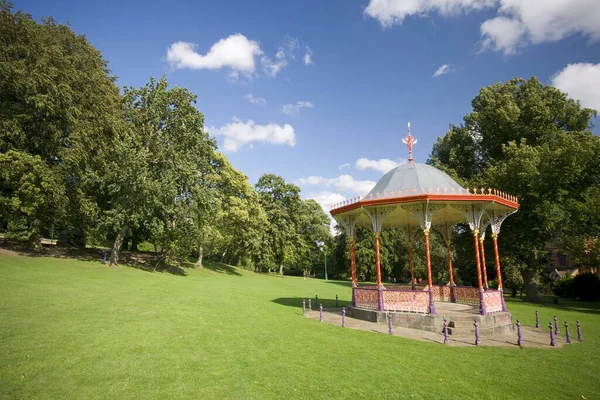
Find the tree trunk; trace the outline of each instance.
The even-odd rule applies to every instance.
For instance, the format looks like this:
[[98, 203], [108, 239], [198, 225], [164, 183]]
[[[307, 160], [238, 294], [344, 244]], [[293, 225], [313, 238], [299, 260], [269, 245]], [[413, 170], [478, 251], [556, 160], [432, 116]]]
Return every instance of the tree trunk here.
[[198, 255], [198, 259], [196, 263], [195, 262], [195, 266], [199, 268], [203, 268], [203, 246], [201, 245], [199, 246]]
[[121, 229], [118, 234], [115, 240], [111, 251], [110, 258], [110, 262], [109, 266], [111, 267], [117, 264], [118, 260], [118, 253], [121, 246], [127, 230], [127, 224], [125, 224]]
[[138, 251], [138, 243], [137, 239], [133, 238], [132, 237], [131, 244], [131, 251]]
[[517, 294], [517, 289], [513, 287], [511, 292], [511, 296], [512, 298], [516, 298]]
[[283, 275], [283, 262], [280, 263], [279, 274], [282, 275]]
[[529, 257], [529, 261], [528, 265], [526, 269], [522, 270], [522, 275], [524, 283], [524, 288], [526, 293], [525, 300], [528, 301], [538, 302], [542, 300], [539, 296], [537, 282], [537, 260], [533, 251]]

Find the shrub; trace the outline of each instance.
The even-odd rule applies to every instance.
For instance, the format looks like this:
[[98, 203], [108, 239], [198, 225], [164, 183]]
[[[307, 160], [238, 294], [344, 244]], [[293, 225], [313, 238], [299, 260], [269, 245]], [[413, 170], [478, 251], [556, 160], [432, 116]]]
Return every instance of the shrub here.
[[590, 273], [584, 273], [578, 275], [572, 279], [572, 288], [573, 292], [578, 299], [586, 301], [595, 301], [600, 300], [600, 277], [594, 274]]
[[555, 295], [560, 297], [567, 298], [576, 298], [575, 293], [573, 289], [573, 279], [570, 274], [565, 274], [564, 276], [557, 280], [552, 283], [552, 289]]

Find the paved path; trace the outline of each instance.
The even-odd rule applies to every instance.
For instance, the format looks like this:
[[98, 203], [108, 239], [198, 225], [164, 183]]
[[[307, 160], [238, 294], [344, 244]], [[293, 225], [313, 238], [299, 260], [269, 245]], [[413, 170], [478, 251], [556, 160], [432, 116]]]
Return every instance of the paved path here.
[[[549, 345], [549, 328], [522, 327], [522, 334], [524, 342], [523, 348], [554, 348]], [[444, 340], [443, 334], [401, 327], [393, 327], [393, 335], [411, 339], [442, 344]], [[510, 334], [500, 334], [481, 336], [481, 346], [512, 347], [518, 347], [517, 342], [517, 333], [515, 328], [515, 332]], [[362, 330], [382, 334], [389, 334], [387, 324], [381, 324], [348, 317], [346, 315], [346, 328]], [[341, 309], [323, 309], [323, 323], [327, 323], [341, 327]], [[474, 346], [475, 337], [458, 336], [450, 335], [450, 346]], [[565, 343], [564, 328], [556, 339], [556, 348], [562, 347]], [[307, 311], [306, 317], [315, 320], [319, 321], [319, 310]], [[575, 331], [575, 337], [571, 336], [573, 343], [577, 343], [577, 337]]]

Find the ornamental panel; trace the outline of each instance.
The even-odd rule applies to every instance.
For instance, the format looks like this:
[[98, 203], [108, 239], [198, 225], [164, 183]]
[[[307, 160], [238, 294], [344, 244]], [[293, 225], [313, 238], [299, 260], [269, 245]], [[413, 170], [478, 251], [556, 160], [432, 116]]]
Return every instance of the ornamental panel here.
[[428, 293], [423, 291], [407, 291], [385, 290], [384, 289], [383, 294], [384, 310], [389, 311], [393, 311], [410, 312], [427, 314], [429, 310], [429, 302]]
[[378, 301], [379, 303], [378, 294], [378, 289], [372, 289], [358, 288], [358, 287], [354, 289], [355, 301], [355, 305], [361, 308], [377, 310], [379, 306]]

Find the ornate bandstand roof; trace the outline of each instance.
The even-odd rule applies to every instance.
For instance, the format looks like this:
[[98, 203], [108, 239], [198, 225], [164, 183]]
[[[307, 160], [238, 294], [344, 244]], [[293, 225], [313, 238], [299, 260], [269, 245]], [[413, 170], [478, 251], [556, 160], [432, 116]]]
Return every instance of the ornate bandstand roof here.
[[377, 196], [377, 194], [411, 191], [416, 187], [420, 191], [422, 187], [428, 191], [431, 188], [444, 188], [448, 191], [453, 191], [458, 192], [465, 189], [456, 182], [446, 173], [430, 165], [420, 163], [410, 162], [399, 166], [386, 173], [366, 196], [368, 198], [371, 196]]
[[[463, 188], [446, 173], [430, 165], [414, 162], [412, 156], [412, 146], [417, 142], [410, 133], [409, 123], [409, 135], [402, 140], [409, 148], [409, 162], [393, 169], [384, 175], [366, 196], [350, 199], [332, 206], [330, 213], [340, 223], [347, 223], [349, 216], [356, 225], [373, 226], [377, 230], [384, 226], [396, 226], [419, 225], [424, 228], [437, 225], [453, 225], [459, 223], [469, 223], [472, 229], [486, 228], [492, 221], [500, 221], [517, 210], [519, 206], [517, 198], [492, 188]], [[377, 213], [381, 218], [374, 218]]]

